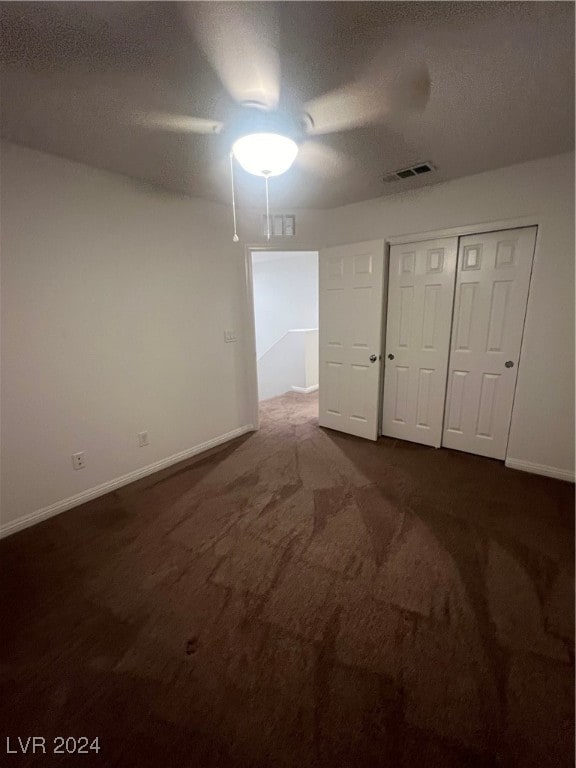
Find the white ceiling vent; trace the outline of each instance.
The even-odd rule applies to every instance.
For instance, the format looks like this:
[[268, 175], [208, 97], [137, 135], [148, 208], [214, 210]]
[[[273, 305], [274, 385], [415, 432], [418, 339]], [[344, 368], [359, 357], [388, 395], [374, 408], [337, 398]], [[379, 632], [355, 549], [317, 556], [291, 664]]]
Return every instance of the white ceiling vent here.
[[435, 166], [430, 162], [422, 162], [410, 167], [398, 170], [388, 174], [383, 177], [383, 182], [387, 183], [405, 179], [421, 175], [435, 170]]

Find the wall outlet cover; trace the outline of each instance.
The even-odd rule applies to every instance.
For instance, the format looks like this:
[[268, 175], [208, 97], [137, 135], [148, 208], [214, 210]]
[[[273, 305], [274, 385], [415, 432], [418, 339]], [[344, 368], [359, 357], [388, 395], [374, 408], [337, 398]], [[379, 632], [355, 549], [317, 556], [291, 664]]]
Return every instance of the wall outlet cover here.
[[84, 452], [79, 452], [72, 455], [72, 463], [74, 470], [78, 470], [82, 469], [86, 467], [86, 463], [85, 456]]

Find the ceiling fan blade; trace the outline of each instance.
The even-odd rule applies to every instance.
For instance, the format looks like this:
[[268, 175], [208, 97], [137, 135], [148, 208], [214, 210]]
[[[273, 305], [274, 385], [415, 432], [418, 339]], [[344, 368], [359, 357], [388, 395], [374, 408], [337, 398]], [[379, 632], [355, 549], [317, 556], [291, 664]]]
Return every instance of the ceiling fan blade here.
[[209, 134], [218, 133], [222, 128], [222, 123], [217, 121], [208, 119], [162, 112], [139, 112], [134, 115], [134, 123], [152, 130], [163, 130], [180, 133], [205, 134]]
[[378, 57], [364, 76], [353, 82], [310, 101], [303, 108], [312, 117], [313, 125], [307, 132], [312, 135], [319, 135], [353, 129], [385, 120], [400, 121], [412, 114], [423, 111], [429, 101], [431, 84], [428, 68], [425, 63], [406, 64], [401, 60], [385, 63]]
[[302, 169], [317, 176], [324, 178], [332, 178], [341, 177], [351, 170], [352, 166], [351, 162], [344, 154], [333, 148], [318, 141], [308, 139], [300, 146], [296, 161]]
[[312, 125], [308, 130], [309, 135], [322, 135], [352, 129], [375, 122], [380, 116], [383, 108], [370, 93], [363, 83], [358, 82], [344, 86], [321, 96], [305, 104], [304, 111], [309, 114], [312, 119]]
[[279, 20], [276, 3], [224, 2], [196, 2], [183, 4], [188, 24], [200, 47], [232, 97], [238, 102], [256, 102], [271, 110], [278, 106], [280, 94]]
[[10, 86], [16, 92], [41, 92], [41, 98], [36, 97], [30, 104], [26, 99], [21, 99], [22, 108], [29, 114], [37, 113], [43, 109], [62, 113], [62, 117], [72, 126], [76, 120], [98, 125], [111, 122], [130, 127], [136, 125], [152, 130], [162, 130], [181, 133], [208, 134], [218, 133], [223, 125], [219, 121], [185, 115], [170, 111], [171, 107], [185, 102], [185, 96], [163, 81], [126, 74], [112, 77], [100, 73], [16, 72], [4, 77], [3, 85]]
[[390, 91], [390, 100], [392, 116], [396, 115], [400, 116], [423, 112], [426, 108], [431, 94], [431, 79], [428, 67], [424, 62], [410, 64], [401, 68], [395, 77], [394, 84]]

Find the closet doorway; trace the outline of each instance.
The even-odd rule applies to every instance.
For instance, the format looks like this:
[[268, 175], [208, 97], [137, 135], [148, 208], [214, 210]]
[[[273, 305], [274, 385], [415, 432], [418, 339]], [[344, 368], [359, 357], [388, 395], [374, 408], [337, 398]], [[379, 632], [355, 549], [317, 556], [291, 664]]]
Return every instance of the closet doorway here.
[[499, 459], [505, 459], [524, 324], [537, 227], [514, 229], [392, 246], [390, 250], [382, 434], [438, 447], [443, 446]]

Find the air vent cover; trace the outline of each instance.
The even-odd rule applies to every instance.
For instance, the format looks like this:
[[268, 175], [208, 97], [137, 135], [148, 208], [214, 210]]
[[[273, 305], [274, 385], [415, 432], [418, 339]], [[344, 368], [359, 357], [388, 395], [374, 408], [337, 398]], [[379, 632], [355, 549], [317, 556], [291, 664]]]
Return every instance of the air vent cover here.
[[387, 183], [414, 177], [433, 171], [436, 167], [430, 162], [422, 162], [408, 168], [401, 169], [397, 171], [388, 174], [383, 177], [383, 182]]

